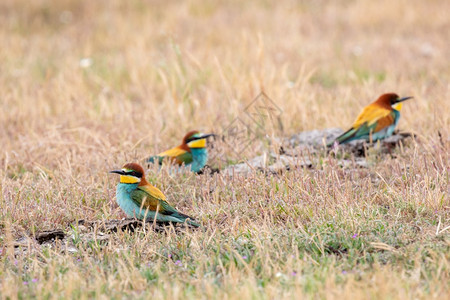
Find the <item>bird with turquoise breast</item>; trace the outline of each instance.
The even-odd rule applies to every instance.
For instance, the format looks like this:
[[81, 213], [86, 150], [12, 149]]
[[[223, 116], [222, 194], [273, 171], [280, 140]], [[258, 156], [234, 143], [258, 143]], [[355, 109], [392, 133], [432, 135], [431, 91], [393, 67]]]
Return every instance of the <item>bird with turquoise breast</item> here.
[[142, 220], [163, 222], [184, 223], [196, 227], [200, 226], [194, 219], [187, 215], [180, 212], [168, 203], [164, 194], [157, 188], [148, 183], [145, 177], [143, 168], [138, 163], [127, 163], [119, 170], [110, 171], [110, 173], [120, 174], [120, 181], [117, 186], [116, 193], [117, 202], [120, 207], [128, 217], [133, 217]]
[[203, 134], [197, 131], [190, 131], [184, 136], [182, 143], [178, 146], [150, 157], [146, 159], [146, 162], [151, 163], [157, 163], [161, 166], [165, 160], [167, 160], [178, 165], [183, 165], [189, 168], [192, 172], [199, 173], [205, 166], [208, 159], [208, 152], [206, 146], [206, 139], [214, 134]]
[[328, 146], [335, 144], [333, 143], [343, 144], [355, 140], [362, 139], [368, 141], [377, 141], [388, 137], [392, 135], [400, 117], [400, 111], [402, 107], [402, 102], [412, 98], [413, 97], [406, 97], [400, 98], [396, 93], [387, 93], [382, 95], [375, 101], [364, 108], [355, 121], [350, 129], [345, 132], [333, 140]]

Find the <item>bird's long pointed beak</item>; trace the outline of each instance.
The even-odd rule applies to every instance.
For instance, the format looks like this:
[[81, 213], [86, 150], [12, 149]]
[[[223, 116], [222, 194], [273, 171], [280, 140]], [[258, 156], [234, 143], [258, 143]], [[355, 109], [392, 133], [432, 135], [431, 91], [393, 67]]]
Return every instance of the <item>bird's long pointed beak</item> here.
[[397, 100], [396, 103], [398, 103], [414, 98], [411, 96], [407, 96], [409, 97], [404, 97]]
[[108, 173], [113, 173], [121, 175], [125, 175], [125, 172], [122, 170], [113, 170]]
[[202, 139], [207, 138], [211, 136], [215, 136], [215, 134], [205, 134], [201, 136], [200, 139]]
[[209, 137], [211, 136], [215, 136], [215, 134], [204, 134], [198, 137], [192, 138], [191, 141], [204, 139]]

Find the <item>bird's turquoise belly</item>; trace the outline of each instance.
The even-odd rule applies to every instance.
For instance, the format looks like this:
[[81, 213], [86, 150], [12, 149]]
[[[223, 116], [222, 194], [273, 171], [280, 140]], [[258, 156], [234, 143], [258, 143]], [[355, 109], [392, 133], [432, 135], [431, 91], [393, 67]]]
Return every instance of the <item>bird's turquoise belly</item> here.
[[400, 118], [400, 112], [394, 109], [393, 111], [394, 113], [394, 123], [373, 134], [373, 140], [376, 141], [382, 139], [384, 139], [392, 135], [397, 125]]
[[192, 163], [188, 166], [190, 167], [192, 172], [197, 172], [201, 170], [206, 165], [208, 158], [207, 149], [205, 148], [194, 149], [196, 148], [192, 149], [191, 148], [191, 152], [193, 159]]
[[[375, 141], [387, 138], [387, 137], [391, 136], [395, 128], [395, 125], [392, 125], [385, 128], [380, 131], [373, 134], [372, 137], [373, 141]], [[368, 135], [367, 140], [369, 140], [369, 136]]]
[[127, 184], [119, 183], [117, 187], [116, 194], [117, 203], [118, 203], [120, 207], [125, 213], [128, 217], [133, 218], [135, 217], [139, 219], [143, 219], [150, 216], [150, 212], [146, 212], [146, 210], [141, 210], [141, 208], [131, 199], [130, 195], [132, 191], [136, 189], [138, 184]]

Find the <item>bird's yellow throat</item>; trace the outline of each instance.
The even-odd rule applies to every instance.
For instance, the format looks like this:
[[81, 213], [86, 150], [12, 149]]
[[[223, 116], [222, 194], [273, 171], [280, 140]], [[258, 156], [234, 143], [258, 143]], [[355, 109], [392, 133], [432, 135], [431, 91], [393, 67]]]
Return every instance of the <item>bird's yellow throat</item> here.
[[120, 183], [124, 183], [131, 184], [138, 183], [142, 180], [141, 179], [134, 176], [126, 175], [120, 175]]
[[402, 104], [404, 103], [397, 103], [392, 106], [395, 110], [400, 111], [402, 108]]
[[206, 146], [206, 139], [198, 139], [200, 140], [195, 140], [188, 143], [189, 148], [205, 148]]

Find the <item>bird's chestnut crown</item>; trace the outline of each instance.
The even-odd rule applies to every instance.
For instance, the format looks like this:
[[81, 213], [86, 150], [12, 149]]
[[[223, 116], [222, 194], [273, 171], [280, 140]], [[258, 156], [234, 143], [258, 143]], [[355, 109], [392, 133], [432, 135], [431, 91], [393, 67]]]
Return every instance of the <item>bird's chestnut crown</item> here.
[[378, 98], [377, 102], [383, 105], [389, 105], [391, 106], [396, 104], [407, 100], [412, 98], [414, 97], [405, 97], [401, 98], [395, 93], [387, 93], [382, 95]]
[[206, 138], [207, 138], [213, 135], [214, 134], [203, 134], [198, 131], [189, 131], [183, 139], [183, 144], [187, 145], [190, 148], [205, 148], [206, 146]]
[[114, 170], [109, 172], [121, 175], [120, 176], [120, 182], [123, 183], [128, 183], [132, 184], [141, 182], [141, 178], [142, 179], [144, 175], [144, 171], [142, 167], [139, 164], [135, 163], [128, 163], [123, 166], [121, 170]]

